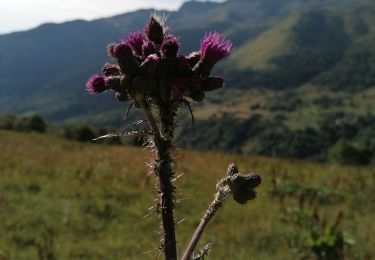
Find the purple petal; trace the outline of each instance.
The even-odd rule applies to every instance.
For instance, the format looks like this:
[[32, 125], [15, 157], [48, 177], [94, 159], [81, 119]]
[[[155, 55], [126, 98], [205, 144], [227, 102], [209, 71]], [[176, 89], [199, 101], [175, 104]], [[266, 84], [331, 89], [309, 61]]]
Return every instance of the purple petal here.
[[140, 32], [136, 32], [134, 33], [130, 33], [127, 38], [128, 39], [121, 41], [124, 43], [128, 43], [133, 51], [137, 54], [140, 55], [142, 55], [142, 47], [144, 43], [146, 40], [145, 36]]
[[179, 39], [176, 37], [171, 35], [166, 38], [161, 46], [161, 49], [162, 57], [176, 57], [177, 54], [179, 49], [180, 45]]
[[202, 59], [205, 59], [210, 62], [215, 63], [227, 56], [231, 53], [232, 49], [232, 45], [231, 41], [227, 40], [220, 34], [216, 32], [212, 33], [206, 34], [201, 43], [200, 50], [201, 48]]
[[116, 44], [113, 48], [113, 55], [115, 58], [120, 59], [121, 57], [125, 57], [129, 55], [132, 55], [132, 51], [131, 46], [127, 43], [119, 43], [121, 44]]
[[103, 75], [93, 75], [88, 81], [86, 85], [86, 90], [91, 94], [96, 94], [101, 93], [107, 90], [108, 90], [108, 82], [105, 76]]

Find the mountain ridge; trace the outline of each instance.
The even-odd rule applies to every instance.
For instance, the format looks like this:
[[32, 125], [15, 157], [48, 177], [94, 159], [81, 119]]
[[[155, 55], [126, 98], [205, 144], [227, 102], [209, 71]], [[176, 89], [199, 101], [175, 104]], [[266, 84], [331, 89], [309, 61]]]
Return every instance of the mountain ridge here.
[[[375, 85], [375, 54], [372, 54], [371, 46], [375, 33], [374, 21], [369, 10], [373, 10], [374, 6], [370, 1], [307, 1], [291, 0], [282, 2], [273, 0], [262, 1], [258, 0], [249, 1], [232, 0], [222, 3], [198, 2], [193, 1], [185, 3], [178, 11], [165, 13], [169, 15], [168, 24], [176, 35], [180, 35], [182, 44], [181, 53], [186, 55], [191, 51], [199, 48], [199, 41], [207, 31], [218, 31], [223, 33], [234, 42], [236, 49], [232, 56], [217, 67], [216, 72], [223, 75], [227, 81], [227, 86], [244, 92], [256, 88], [262, 88], [278, 90], [298, 87], [306, 84], [321, 85], [334, 89], [345, 90], [361, 90]], [[35, 112], [55, 122], [73, 121], [87, 117], [87, 122], [95, 124], [99, 122], [113, 124], [108, 120], [94, 120], [94, 118], [104, 118], [106, 113], [120, 115], [124, 109], [113, 101], [113, 93], [107, 93], [98, 97], [89, 97], [84, 88], [85, 81], [91, 74], [99, 72], [103, 63], [112, 61], [106, 56], [105, 47], [109, 42], [118, 40], [129, 31], [141, 30], [152, 10], [148, 8], [92, 21], [77, 20], [59, 24], [46, 24], [29, 31], [0, 35], [0, 69], [2, 76], [0, 80], [0, 112], [21, 114]], [[347, 75], [358, 75], [349, 80]], [[221, 95], [227, 95], [228, 91], [222, 91]], [[283, 29], [279, 27], [288, 20]], [[343, 46], [337, 46], [341, 41]], [[352, 31], [359, 30], [357, 34]]]

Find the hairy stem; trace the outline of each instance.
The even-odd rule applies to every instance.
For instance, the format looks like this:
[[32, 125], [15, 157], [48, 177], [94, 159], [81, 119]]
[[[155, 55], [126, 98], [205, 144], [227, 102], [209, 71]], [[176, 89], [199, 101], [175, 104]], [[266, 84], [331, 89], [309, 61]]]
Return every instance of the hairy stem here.
[[215, 198], [209, 206], [194, 233], [181, 259], [184, 260], [191, 260], [195, 249], [201, 236], [210, 220], [211, 220], [218, 210], [222, 205], [227, 196], [231, 193], [230, 188], [226, 184], [229, 178], [228, 177], [221, 180], [217, 185], [218, 192], [215, 194]]
[[158, 127], [155, 119], [150, 110], [145, 109], [145, 114], [154, 133], [153, 139], [155, 146], [155, 153], [156, 157], [153, 171], [158, 178], [159, 205], [162, 217], [163, 233], [163, 239], [162, 243], [164, 249], [165, 259], [170, 260], [176, 260], [177, 258], [176, 240], [174, 215], [173, 211], [174, 207], [174, 188], [172, 184], [173, 171], [172, 166], [173, 160], [170, 153], [172, 146], [174, 126], [174, 113], [168, 108], [164, 108], [160, 107], [160, 130]]

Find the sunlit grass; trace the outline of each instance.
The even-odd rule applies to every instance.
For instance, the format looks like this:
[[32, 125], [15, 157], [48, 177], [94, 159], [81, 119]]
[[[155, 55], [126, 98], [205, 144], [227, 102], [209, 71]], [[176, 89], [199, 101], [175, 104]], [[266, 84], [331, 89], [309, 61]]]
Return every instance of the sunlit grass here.
[[[154, 259], [158, 251], [153, 249], [158, 245], [157, 216], [142, 217], [150, 213], [147, 209], [153, 205], [155, 196], [154, 176], [147, 176], [145, 163], [151, 155], [148, 151], [137, 148], [73, 143], [62, 139], [34, 134], [22, 134], [0, 131], [0, 255], [12, 259], [37, 259], [37, 244], [43, 243], [43, 236], [48, 230], [52, 230], [54, 255], [59, 259]], [[332, 223], [339, 211], [343, 211], [344, 217], [341, 228], [347, 235], [356, 241], [347, 256], [361, 258], [375, 255], [373, 234], [375, 211], [374, 199], [375, 171], [371, 168], [343, 167], [331, 164], [314, 164], [298, 161], [287, 161], [265, 158], [212, 153], [204, 153], [175, 150], [177, 174], [185, 174], [174, 183], [177, 187], [176, 198], [181, 201], [176, 208], [177, 221], [184, 219], [177, 227], [178, 247], [181, 253], [207, 205], [212, 201], [216, 181], [223, 176], [229, 163], [236, 162], [240, 170], [256, 170], [262, 174], [263, 183], [258, 191], [259, 197], [243, 207], [232, 200], [228, 200], [224, 207], [210, 224], [201, 241], [203, 243], [214, 242], [210, 259], [261, 259], [296, 259], [296, 255], [288, 246], [287, 234], [296, 229], [283, 221], [283, 210], [290, 210], [298, 207], [298, 198], [287, 197], [281, 205], [279, 199], [270, 196], [274, 179], [281, 183], [286, 180], [291, 180], [303, 186], [319, 188], [343, 194], [343, 200], [336, 203], [318, 204], [314, 206], [305, 205], [305, 211], [310, 212], [317, 206], [321, 217]]]

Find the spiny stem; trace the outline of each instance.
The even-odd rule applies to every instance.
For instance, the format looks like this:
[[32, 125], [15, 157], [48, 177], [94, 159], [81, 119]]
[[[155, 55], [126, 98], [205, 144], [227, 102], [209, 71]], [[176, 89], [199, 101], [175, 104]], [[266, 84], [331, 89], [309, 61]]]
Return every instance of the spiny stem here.
[[209, 222], [213, 217], [221, 206], [226, 198], [231, 192], [230, 188], [226, 184], [230, 177], [226, 177], [217, 184], [217, 188], [218, 192], [215, 194], [215, 198], [206, 211], [204, 215], [194, 233], [181, 259], [182, 260], [191, 260], [192, 256], [200, 238]]
[[146, 116], [154, 133], [154, 137], [153, 140], [155, 145], [156, 151], [155, 150], [156, 155], [154, 168], [154, 172], [158, 179], [158, 191], [160, 195], [159, 202], [162, 217], [163, 231], [163, 243], [165, 259], [170, 260], [176, 260], [177, 258], [176, 240], [174, 215], [173, 211], [174, 207], [174, 198], [173, 194], [174, 190], [172, 183], [173, 172], [172, 167], [173, 159], [171, 158], [170, 151], [172, 147], [174, 124], [174, 113], [167, 109], [160, 107], [160, 130], [157, 124], [155, 118], [150, 109], [146, 108], [143, 109]]
[[149, 123], [154, 135], [155, 139], [157, 138], [158, 140], [160, 137], [160, 131], [158, 125], [154, 116], [151, 111], [151, 110], [148, 106], [144, 106], [142, 109]]

